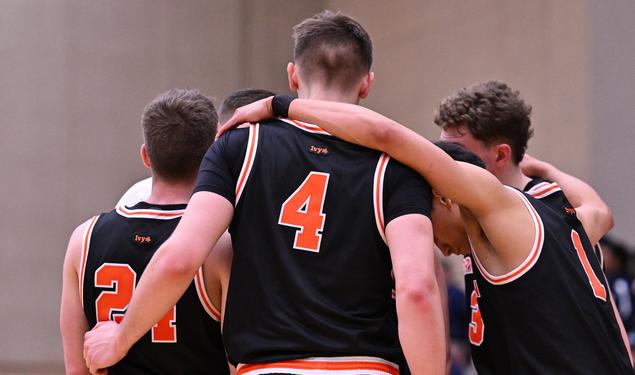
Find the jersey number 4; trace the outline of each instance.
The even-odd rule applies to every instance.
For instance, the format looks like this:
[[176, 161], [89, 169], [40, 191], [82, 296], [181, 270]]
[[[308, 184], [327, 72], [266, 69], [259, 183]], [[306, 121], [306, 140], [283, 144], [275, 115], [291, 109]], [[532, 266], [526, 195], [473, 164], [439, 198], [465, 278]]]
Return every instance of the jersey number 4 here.
[[[98, 322], [112, 320], [117, 322], [121, 322], [131, 299], [136, 285], [136, 272], [127, 264], [105, 263], [96, 270], [95, 275], [95, 287], [100, 288], [108, 288], [112, 290], [101, 292], [95, 302], [97, 319]], [[176, 306], [172, 306], [171, 310], [151, 329], [152, 342], [157, 343], [174, 343], [177, 341], [176, 334]]]
[[287, 199], [282, 205], [278, 224], [296, 228], [293, 248], [313, 252], [319, 252], [326, 216], [323, 211], [324, 203], [329, 180], [329, 174], [318, 172], [310, 172], [303, 182]]

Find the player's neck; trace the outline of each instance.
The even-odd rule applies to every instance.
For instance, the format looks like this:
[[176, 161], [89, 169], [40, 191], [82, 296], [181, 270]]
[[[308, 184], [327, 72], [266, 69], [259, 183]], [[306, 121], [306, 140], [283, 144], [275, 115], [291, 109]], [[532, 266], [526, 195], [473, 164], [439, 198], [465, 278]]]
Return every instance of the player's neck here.
[[169, 183], [159, 179], [153, 178], [151, 193], [146, 202], [154, 204], [160, 204], [164, 205], [173, 204], [187, 204], [192, 194], [194, 186], [194, 181], [181, 183], [175, 183], [171, 182]]
[[311, 85], [298, 90], [298, 96], [303, 99], [320, 100], [337, 102], [355, 104], [359, 104], [360, 99], [358, 93], [354, 92], [345, 92], [331, 89], [327, 89], [318, 85]]
[[497, 176], [501, 183], [513, 187], [522, 191], [527, 184], [532, 179], [523, 174], [519, 166], [513, 165], [505, 170], [498, 172]]

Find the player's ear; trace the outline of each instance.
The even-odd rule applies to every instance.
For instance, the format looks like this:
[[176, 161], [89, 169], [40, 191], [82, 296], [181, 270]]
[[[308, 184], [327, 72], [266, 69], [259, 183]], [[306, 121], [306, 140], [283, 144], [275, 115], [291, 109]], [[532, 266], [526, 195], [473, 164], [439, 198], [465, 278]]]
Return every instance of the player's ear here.
[[296, 92], [298, 89], [298, 82], [297, 69], [296, 65], [292, 62], [289, 62], [287, 66], [287, 72], [289, 87], [291, 91]]
[[372, 72], [367, 73], [362, 80], [362, 84], [361, 84], [359, 92], [359, 97], [363, 99], [367, 97], [368, 96], [374, 80], [374, 72], [370, 71]]
[[148, 153], [147, 148], [145, 144], [142, 144], [140, 150], [140, 155], [143, 163], [146, 168], [151, 169], [151, 162]]
[[452, 203], [451, 199], [447, 198], [437, 191], [433, 189], [432, 191], [433, 195], [433, 199], [438, 199], [438, 200], [441, 204], [443, 206], [447, 208], [451, 208], [452, 204]]
[[510, 145], [503, 143], [504, 144], [499, 144], [495, 146], [495, 153], [496, 151], [495, 160], [497, 166], [502, 167], [508, 164], [512, 159], [512, 150]]

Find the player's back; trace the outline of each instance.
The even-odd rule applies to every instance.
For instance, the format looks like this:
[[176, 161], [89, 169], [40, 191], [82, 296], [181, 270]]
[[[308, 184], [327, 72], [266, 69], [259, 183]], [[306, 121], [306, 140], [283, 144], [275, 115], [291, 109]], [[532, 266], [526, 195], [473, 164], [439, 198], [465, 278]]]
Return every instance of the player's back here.
[[532, 250], [525, 261], [509, 273], [495, 276], [488, 273], [479, 261], [476, 253], [465, 258], [466, 296], [472, 311], [469, 335], [475, 365], [479, 374], [633, 374], [610, 301], [610, 296], [598, 261], [581, 225], [574, 227], [559, 213], [530, 196], [517, 192], [524, 197], [526, 206], [533, 218], [536, 236]]
[[[155, 251], [172, 233], [185, 209], [186, 205], [153, 205], [142, 202], [130, 208], [120, 207], [96, 217], [91, 222], [82, 242], [82, 262], [80, 273], [83, 297], [82, 301], [87, 319], [91, 328], [99, 321], [111, 320], [120, 321], [124, 315], [137, 283]], [[131, 348], [125, 358], [109, 370], [109, 374], [129, 374], [133, 373], [156, 374], [228, 374], [228, 368], [220, 334], [219, 314], [214, 308], [206, 294], [202, 280], [202, 273], [200, 269], [194, 281], [188, 288], [177, 304], [143, 337]]]
[[[245, 156], [228, 169], [236, 184], [234, 217], [231, 227], [234, 255], [223, 332], [230, 360], [241, 363], [261, 363], [311, 357], [358, 356], [376, 357], [392, 362], [399, 362], [402, 356], [398, 340], [390, 254], [383, 238], [384, 223], [413, 209], [408, 203], [418, 199], [423, 206], [430, 205], [423, 180], [412, 171], [377, 152], [336, 139], [313, 125], [285, 120], [268, 122], [231, 132], [213, 145], [228, 155]], [[392, 193], [396, 189], [406, 189], [413, 181], [416, 187], [407, 198]], [[258, 368], [246, 366], [238, 371]]]

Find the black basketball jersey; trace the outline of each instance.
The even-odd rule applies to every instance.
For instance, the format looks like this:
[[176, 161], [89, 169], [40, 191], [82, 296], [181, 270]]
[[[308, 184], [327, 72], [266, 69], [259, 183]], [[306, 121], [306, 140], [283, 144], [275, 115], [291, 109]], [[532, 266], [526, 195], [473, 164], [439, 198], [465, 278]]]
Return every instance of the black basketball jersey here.
[[[581, 231], [582, 225], [577, 218], [573, 207], [558, 184], [541, 178], [533, 178], [523, 189], [524, 192], [539, 200], [547, 206], [563, 216], [568, 223], [577, 231]], [[602, 252], [599, 244], [594, 246], [594, 252], [600, 263], [602, 269], [604, 269], [604, 261]]]
[[468, 333], [475, 365], [479, 375], [570, 374], [590, 375], [607, 374], [633, 374], [629, 360], [611, 304], [607, 285], [598, 261], [583, 229], [576, 230], [567, 223], [563, 216], [532, 197], [514, 190], [521, 196], [533, 219], [536, 236], [530, 254], [517, 268], [504, 275], [496, 276], [489, 274], [480, 262], [476, 253], [464, 258], [467, 305], [470, 309], [471, 319]]
[[[93, 218], [83, 238], [80, 279], [83, 307], [91, 329], [98, 321], [114, 320], [119, 322], [123, 318], [136, 285], [152, 256], [162, 243], [171, 235], [184, 211], [186, 205], [154, 205], [142, 202], [130, 208], [121, 207]], [[147, 333], [137, 343], [133, 345], [124, 359], [109, 369], [109, 374], [229, 374], [226, 358], [220, 334], [219, 314], [206, 294], [201, 267], [197, 273], [195, 279], [175, 306]]]
[[[314, 368], [320, 364], [292, 361], [311, 357], [356, 356], [328, 365], [332, 369], [349, 367], [360, 361], [364, 369], [395, 373], [395, 363], [402, 361], [397, 332], [391, 261], [383, 229], [393, 218], [412, 213], [430, 215], [431, 188], [418, 174], [381, 153], [336, 139], [315, 125], [283, 119], [271, 121], [232, 131], [213, 144], [202, 163], [195, 191], [209, 191], [222, 195], [235, 205], [234, 217], [230, 227], [234, 253], [223, 331], [229, 359], [233, 363], [252, 364], [281, 361], [285, 372], [297, 373], [298, 368]], [[239, 368], [239, 373], [261, 368], [250, 365]], [[305, 361], [329, 361], [323, 358], [310, 358]]]

